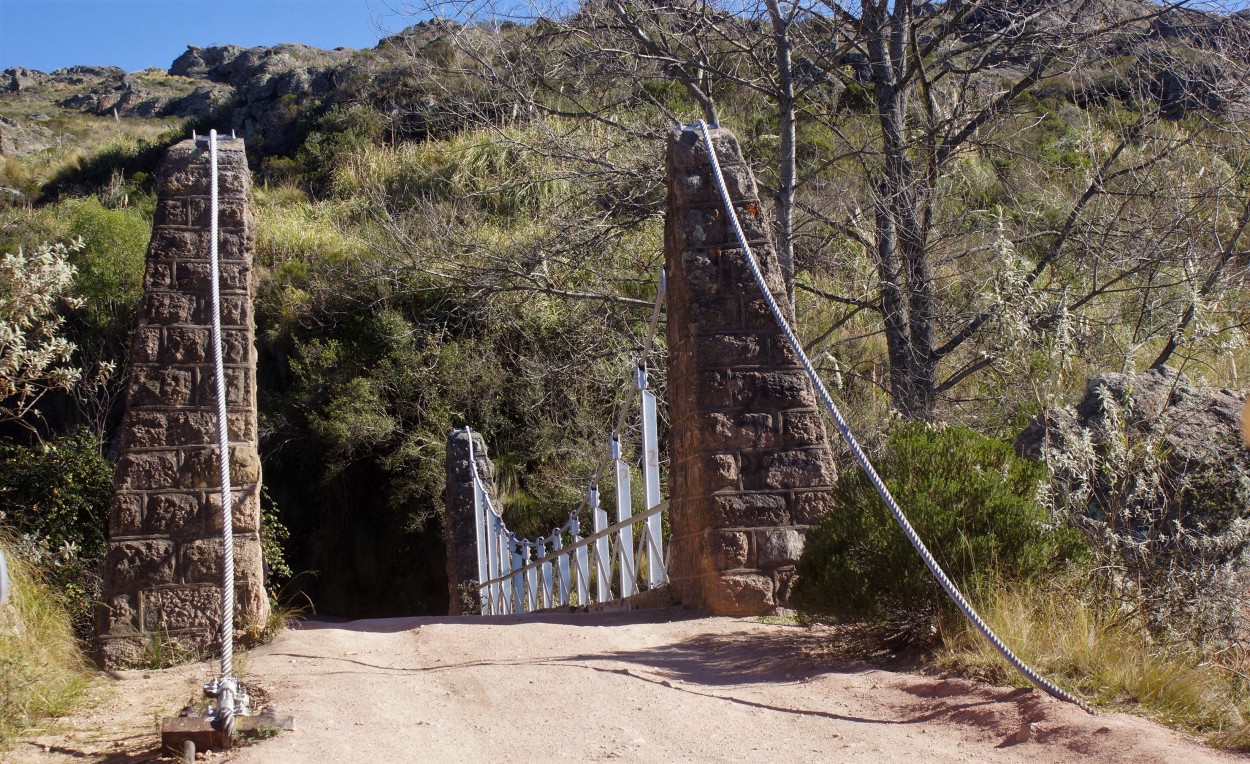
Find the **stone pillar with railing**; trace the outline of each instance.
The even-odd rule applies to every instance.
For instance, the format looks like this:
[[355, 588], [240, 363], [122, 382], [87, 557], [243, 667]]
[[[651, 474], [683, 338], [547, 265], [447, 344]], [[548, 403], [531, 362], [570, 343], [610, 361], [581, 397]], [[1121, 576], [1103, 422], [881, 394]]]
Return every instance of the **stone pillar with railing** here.
[[[96, 616], [101, 662], [108, 668], [144, 664], [153, 645], [167, 651], [171, 641], [190, 652], [205, 654], [219, 642], [222, 556], [219, 460], [216, 445], [216, 394], [211, 351], [210, 214], [210, 167], [208, 150], [187, 139], [169, 149], [156, 176], [157, 204], [145, 272], [145, 292], [130, 355], [131, 370], [122, 423], [104, 578], [104, 598]], [[254, 236], [250, 173], [241, 139], [219, 142], [219, 240], [222, 338], [232, 487], [237, 631], [263, 625], [268, 616], [260, 538], [260, 461], [257, 448], [256, 353], [253, 342]]]
[[[664, 251], [668, 276], [667, 319], [671, 530], [670, 581], [682, 603], [720, 614], [760, 614], [787, 607], [806, 530], [831, 509], [830, 488], [837, 473], [814, 390], [758, 290], [722, 205], [705, 145], [696, 131], [675, 131], [669, 138], [667, 154], [668, 197]], [[771, 291], [787, 315], [793, 315], [766, 216], [735, 137], [725, 129], [710, 131], [735, 208]]]
[[479, 478], [492, 501], [496, 498], [493, 464], [489, 458], [484, 440], [480, 434], [466, 429], [453, 430], [448, 437], [446, 453], [445, 517], [444, 528], [449, 595], [449, 614], [456, 615], [479, 613], [481, 607], [477, 587], [479, 581], [477, 528], [475, 516], [474, 486], [470, 469], [470, 453], [472, 452]]

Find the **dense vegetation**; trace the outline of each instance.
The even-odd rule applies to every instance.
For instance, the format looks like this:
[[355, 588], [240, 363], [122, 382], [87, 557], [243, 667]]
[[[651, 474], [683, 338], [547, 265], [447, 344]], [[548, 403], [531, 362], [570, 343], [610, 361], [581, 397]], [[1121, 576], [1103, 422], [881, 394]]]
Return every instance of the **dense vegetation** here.
[[[795, 299], [799, 332], [865, 441], [877, 452], [933, 547], [964, 581], [988, 593], [1060, 569], [1078, 546], [1033, 499], [1043, 470], [1014, 460], [1004, 443], [1043, 408], [1073, 399], [1091, 373], [1171, 363], [1205, 384], [1236, 387], [1246, 362], [1246, 229], [1250, 219], [1250, 144], [1246, 132], [1246, 28], [1225, 16], [1168, 16], [1148, 2], [1020, 3], [864, 4], [862, 14], [784, 4], [661, 7], [590, 3], [561, 17], [491, 21], [473, 4], [430, 4], [428, 20], [368, 51], [201, 54], [186, 76], [146, 72], [142, 82], [188, 94], [201, 81], [238, 88], [238, 100], [194, 113], [191, 124], [226, 126], [244, 112], [269, 132], [248, 137], [256, 184], [261, 429], [267, 518], [281, 520], [268, 540], [273, 572], [294, 571], [284, 595], [306, 594], [320, 612], [349, 616], [446, 612], [441, 526], [445, 436], [466, 424], [483, 433], [498, 468], [505, 514], [518, 533], [548, 528], [575, 503], [595, 463], [644, 332], [662, 258], [663, 140], [676, 122], [712, 117], [736, 132], [765, 192]], [[7, 426], [0, 492], [4, 521], [49, 555], [71, 543], [83, 568], [97, 564], [109, 493], [101, 480], [115, 437], [152, 211], [152, 174], [163, 147], [185, 134], [176, 118], [99, 117], [59, 107], [63, 85], [0, 97], [0, 116], [21, 121], [49, 111], [66, 141], [0, 165], [0, 182], [20, 192], [0, 213], [0, 252], [36, 251], [42, 242], [76, 242], [62, 253], [75, 272], [57, 331], [74, 344], [78, 376], [51, 384], [30, 414]], [[818, 535], [808, 575], [838, 582], [847, 614], [933, 616], [934, 593], [861, 479], [850, 475], [838, 487], [841, 501], [863, 512], [838, 514]], [[904, 584], [885, 601], [862, 587], [864, 578], [891, 572]], [[898, 419], [955, 425], [943, 431], [887, 426]], [[844, 554], [852, 537], [877, 541], [858, 558]]]
[[[1080, 534], [1069, 526], [1053, 524], [1035, 500], [1046, 472], [1043, 466], [1017, 457], [1009, 444], [955, 426], [935, 432], [915, 423], [892, 431], [875, 468], [940, 566], [962, 591], [977, 591], [999, 584], [1021, 584], [1037, 578], [1059, 575], [1086, 550]], [[809, 535], [800, 571], [797, 595], [806, 608], [844, 618], [901, 622], [901, 626], [928, 628], [941, 615], [950, 615], [954, 607], [896, 525], [876, 490], [861, 471], [843, 474], [833, 491], [840, 511], [829, 514]]]

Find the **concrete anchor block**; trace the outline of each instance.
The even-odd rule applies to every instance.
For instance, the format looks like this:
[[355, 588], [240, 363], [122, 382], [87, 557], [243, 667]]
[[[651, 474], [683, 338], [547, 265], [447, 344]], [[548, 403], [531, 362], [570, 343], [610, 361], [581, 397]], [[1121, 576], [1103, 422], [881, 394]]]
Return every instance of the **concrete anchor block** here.
[[[181, 755], [188, 740], [192, 743], [196, 752], [228, 750], [233, 746], [234, 740], [221, 729], [218, 718], [197, 715], [188, 708], [179, 717], [163, 717], [161, 727], [161, 743], [163, 751]], [[294, 717], [290, 715], [279, 715], [274, 709], [267, 707], [256, 715], [236, 716], [234, 720], [235, 736], [239, 738], [262, 739], [284, 731], [293, 731], [295, 727]]]

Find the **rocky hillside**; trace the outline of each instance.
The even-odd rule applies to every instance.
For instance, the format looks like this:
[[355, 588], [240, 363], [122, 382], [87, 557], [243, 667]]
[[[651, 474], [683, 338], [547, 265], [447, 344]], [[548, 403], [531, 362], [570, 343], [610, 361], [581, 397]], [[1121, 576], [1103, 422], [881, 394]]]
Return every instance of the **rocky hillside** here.
[[153, 68], [131, 73], [114, 66], [75, 66], [48, 73], [21, 67], [4, 70], [0, 86], [0, 157], [21, 157], [84, 140], [82, 121], [73, 116], [111, 118], [116, 122], [135, 120], [236, 131], [249, 144], [249, 155], [255, 163], [266, 156], [290, 154], [300, 146], [316, 118], [338, 106], [365, 103], [388, 116], [388, 135], [392, 140], [423, 139], [450, 126], [456, 113], [464, 113], [454, 91], [445, 90], [437, 96], [413, 86], [415, 77], [437, 63], [447, 27], [436, 23], [416, 25], [366, 51], [340, 47], [330, 51], [295, 43], [249, 48], [233, 45], [204, 48], [191, 46], [165, 70]]
[[[272, 155], [289, 155], [299, 147], [316, 117], [339, 105], [364, 103], [387, 115], [390, 140], [422, 139], [463, 124], [456, 115], [493, 110], [478, 101], [481, 94], [457, 91], [450, 70], [445, 88], [419, 88], [417, 80], [450, 64], [447, 36], [458, 29], [446, 21], [417, 24], [369, 49], [338, 48], [326, 50], [295, 43], [249, 48], [227, 45], [204, 48], [191, 46], [164, 71], [156, 68], [130, 73], [114, 66], [76, 66], [47, 73], [21, 67], [4, 70], [0, 84], [0, 158], [27, 155], [72, 141], [72, 131], [58, 128], [55, 113], [175, 121], [232, 130], [247, 140], [253, 162]], [[1126, 50], [1109, 50], [1106, 76], [1081, 92], [1069, 94], [1073, 100], [1100, 102], [1145, 90], [1175, 116], [1194, 110], [1225, 113], [1250, 109], [1238, 99], [1223, 58], [1245, 61], [1250, 55], [1250, 13], [1250, 9], [1227, 16], [1193, 11], [1172, 11], [1152, 19], [1149, 32]], [[1001, 33], [1012, 17], [1011, 9], [998, 8], [969, 15], [963, 35], [972, 38]], [[866, 61], [852, 54], [844, 62], [867, 85]]]

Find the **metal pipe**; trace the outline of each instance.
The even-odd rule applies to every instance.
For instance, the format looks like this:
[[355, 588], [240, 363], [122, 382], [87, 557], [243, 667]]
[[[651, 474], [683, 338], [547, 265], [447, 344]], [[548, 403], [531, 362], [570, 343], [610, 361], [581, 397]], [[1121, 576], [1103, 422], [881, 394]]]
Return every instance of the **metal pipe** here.
[[[631, 483], [629, 466], [622, 458], [621, 446], [618, 432], [613, 432], [610, 447], [615, 470], [616, 500], [617, 509], [616, 518], [618, 523], [628, 520], [632, 515], [632, 502]], [[629, 597], [636, 593], [636, 569], [634, 557], [634, 537], [633, 524], [621, 528], [618, 538], [618, 550], [620, 590], [621, 597]]]

